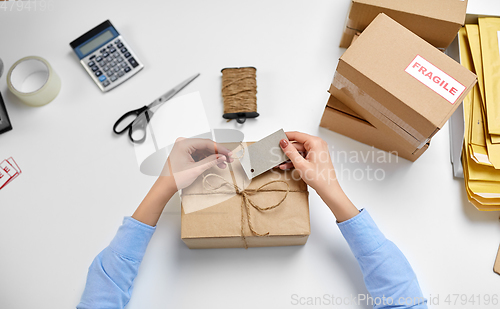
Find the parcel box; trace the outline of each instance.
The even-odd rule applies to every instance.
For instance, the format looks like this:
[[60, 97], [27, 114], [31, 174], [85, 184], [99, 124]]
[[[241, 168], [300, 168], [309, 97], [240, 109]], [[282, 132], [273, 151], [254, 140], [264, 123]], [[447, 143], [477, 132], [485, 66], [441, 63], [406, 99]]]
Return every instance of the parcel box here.
[[380, 14], [363, 32], [341, 57], [329, 92], [343, 103], [389, 138], [396, 145], [406, 152], [416, 153], [429, 142], [430, 138], [443, 126], [476, 82], [476, 76], [443, 53], [384, 14]]
[[348, 15], [346, 21], [340, 47], [347, 48], [350, 44], [355, 33], [363, 31], [375, 18], [380, 13], [386, 14], [434, 46], [440, 48], [446, 48], [454, 39], [460, 27], [464, 24], [467, 4], [467, 0], [356, 0], [352, 0]]
[[391, 137], [375, 127], [336, 98], [331, 95], [321, 120], [320, 126], [343, 135], [351, 138], [360, 142], [388, 152], [413, 162], [417, 159], [428, 149], [429, 143], [427, 143], [417, 151], [413, 152], [408, 151], [393, 141]]
[[[296, 170], [283, 171], [279, 169], [270, 170], [250, 180], [247, 177], [238, 159], [222, 170], [216, 166], [208, 170], [194, 181], [192, 185], [182, 190], [181, 197], [181, 238], [190, 249], [213, 248], [287, 246], [305, 244], [310, 233], [310, 226], [308, 196], [308, 191], [307, 187]], [[236, 148], [232, 153], [239, 153]]]

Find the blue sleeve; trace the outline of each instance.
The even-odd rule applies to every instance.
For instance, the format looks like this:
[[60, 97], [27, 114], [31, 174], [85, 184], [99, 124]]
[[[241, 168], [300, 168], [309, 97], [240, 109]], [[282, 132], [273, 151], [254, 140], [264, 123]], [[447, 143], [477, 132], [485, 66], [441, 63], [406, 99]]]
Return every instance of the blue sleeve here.
[[415, 274], [406, 258], [396, 245], [387, 239], [385, 237], [378, 228], [373, 220], [366, 210], [361, 210], [358, 215], [344, 222], [337, 223], [344, 237], [347, 241], [359, 264], [364, 277], [364, 281], [372, 299], [370, 303], [368, 298], [366, 303], [373, 304], [374, 308], [427, 308], [427, 301], [423, 296]]
[[97, 255], [89, 268], [86, 285], [80, 302], [77, 307], [78, 309], [97, 308], [124, 308], [128, 303], [130, 299], [133, 287], [133, 282], [137, 275], [138, 270], [148, 244], [156, 228], [140, 222], [130, 217], [126, 217], [110, 245]]

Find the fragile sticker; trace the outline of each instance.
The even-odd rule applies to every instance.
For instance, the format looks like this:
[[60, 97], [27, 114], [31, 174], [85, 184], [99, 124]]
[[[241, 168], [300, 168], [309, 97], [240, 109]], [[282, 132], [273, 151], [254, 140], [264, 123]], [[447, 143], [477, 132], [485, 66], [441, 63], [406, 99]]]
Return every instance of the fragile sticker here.
[[466, 88], [466, 87], [453, 78], [420, 56], [417, 55], [404, 71], [409, 74], [445, 99], [452, 104], [456, 103]]
[[0, 163], [0, 190], [4, 187], [21, 174], [21, 170], [15, 161], [11, 156], [10, 158], [1, 162]]

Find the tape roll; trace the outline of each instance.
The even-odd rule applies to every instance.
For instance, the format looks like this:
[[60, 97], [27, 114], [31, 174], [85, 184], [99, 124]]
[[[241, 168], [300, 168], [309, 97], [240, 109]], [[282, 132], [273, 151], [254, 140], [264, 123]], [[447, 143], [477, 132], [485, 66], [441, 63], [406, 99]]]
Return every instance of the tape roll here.
[[28, 105], [37, 107], [50, 103], [59, 93], [61, 86], [61, 81], [59, 77], [46, 60], [37, 56], [29, 56], [21, 59], [12, 65], [7, 75], [7, 82], [9, 90], [22, 101]]

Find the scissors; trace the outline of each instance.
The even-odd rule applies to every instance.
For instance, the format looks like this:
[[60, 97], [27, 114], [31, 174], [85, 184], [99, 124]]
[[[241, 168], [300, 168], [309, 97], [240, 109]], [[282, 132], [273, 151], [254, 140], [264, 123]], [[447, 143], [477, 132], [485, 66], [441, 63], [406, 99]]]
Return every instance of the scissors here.
[[[128, 130], [129, 139], [134, 143], [143, 143], [146, 138], [146, 127], [154, 114], [152, 108], [164, 103], [170, 99], [200, 75], [199, 73], [184, 81], [151, 103], [138, 109], [127, 112], [117, 120], [113, 127], [114, 134], [122, 134]], [[137, 138], [139, 134], [140, 138]]]

